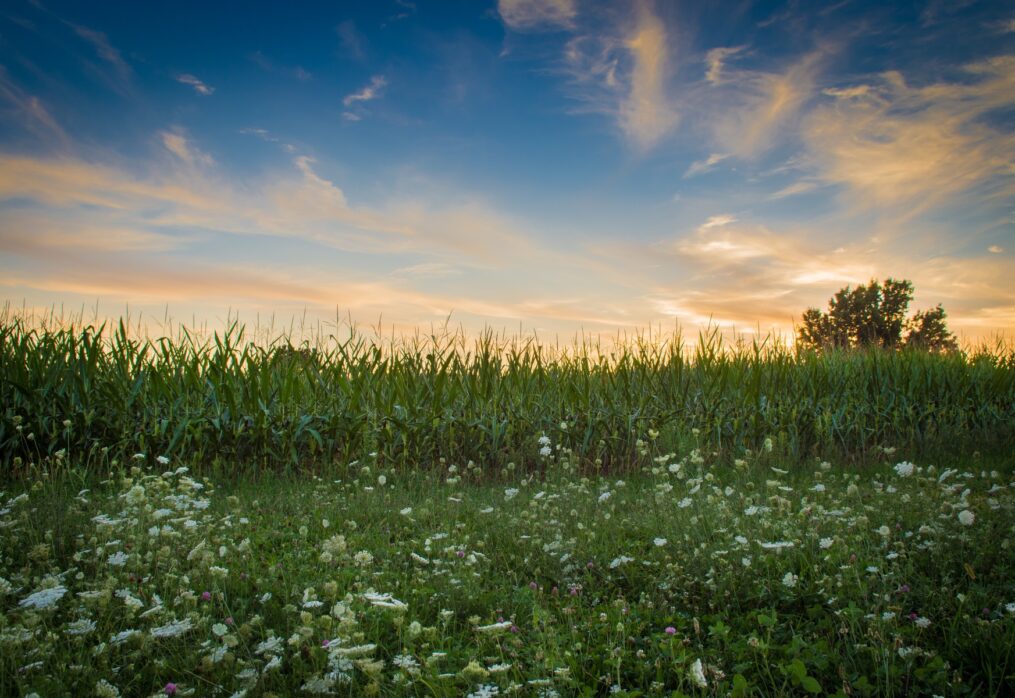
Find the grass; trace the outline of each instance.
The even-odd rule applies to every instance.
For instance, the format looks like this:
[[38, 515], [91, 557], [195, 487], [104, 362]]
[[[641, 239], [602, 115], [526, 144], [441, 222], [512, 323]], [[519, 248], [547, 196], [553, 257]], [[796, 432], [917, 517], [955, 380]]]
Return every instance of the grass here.
[[636, 340], [609, 346], [579, 341], [570, 347], [547, 347], [533, 338], [504, 338], [488, 332], [472, 342], [454, 333], [387, 341], [351, 332], [345, 339], [321, 335], [296, 347], [283, 336], [267, 346], [247, 341], [240, 325], [202, 340], [182, 327], [171, 337], [138, 337], [122, 322], [114, 328], [64, 324], [38, 326], [8, 310], [0, 320], [0, 464], [6, 471], [62, 453], [78, 465], [100, 470], [138, 451], [251, 470], [314, 470], [376, 452], [383, 463], [409, 469], [436, 467], [441, 458], [463, 462], [474, 460], [493, 470], [536, 459], [530, 435], [544, 432], [558, 438], [565, 424], [576, 459], [619, 470], [634, 462], [639, 440], [652, 428], [665, 448], [682, 451], [697, 442], [732, 459], [772, 438], [780, 450], [799, 460], [817, 456], [864, 460], [888, 444], [921, 456], [940, 452], [1012, 455], [1015, 436], [1015, 348], [1005, 345], [946, 354], [906, 351], [799, 353], [769, 340], [729, 343], [716, 331], [702, 334], [691, 348], [678, 335], [653, 342]]
[[238, 325], [204, 340], [182, 328], [168, 338], [72, 323], [37, 325], [5, 310], [0, 330], [0, 695], [215, 695], [546, 696], [1003, 695], [1015, 681], [1015, 350], [1005, 345], [948, 354], [914, 352], [798, 353], [771, 341], [728, 343], [713, 331], [688, 348], [679, 339], [547, 347], [532, 339], [446, 334], [387, 341], [360, 335], [253, 344]]
[[[552, 442], [538, 474], [509, 469], [493, 478], [480, 466], [445, 464], [440, 471], [406, 471], [380, 465], [373, 456], [310, 479], [273, 474], [212, 483], [148, 458], [84, 488], [68, 468], [36, 472], [34, 480], [1, 495], [0, 695], [299, 695], [740, 695], [1002, 695], [1015, 674], [1015, 559], [1011, 550], [1015, 505], [1010, 472], [986, 471], [972, 456], [961, 463], [874, 465], [864, 471], [827, 461], [788, 471], [779, 456], [761, 449], [727, 468], [703, 452], [664, 454], [647, 434], [636, 467], [625, 476], [579, 471], [566, 444]], [[46, 594], [59, 596], [49, 607], [28, 607]]]

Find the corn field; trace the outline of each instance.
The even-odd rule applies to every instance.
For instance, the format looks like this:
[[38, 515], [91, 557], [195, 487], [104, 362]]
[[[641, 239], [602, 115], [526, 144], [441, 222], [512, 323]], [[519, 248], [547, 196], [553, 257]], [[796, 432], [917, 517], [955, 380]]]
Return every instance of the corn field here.
[[535, 338], [504, 338], [489, 332], [469, 341], [460, 332], [386, 341], [351, 332], [347, 338], [322, 337], [296, 344], [284, 338], [266, 344], [249, 341], [238, 323], [204, 340], [182, 328], [169, 338], [136, 337], [122, 321], [116, 326], [73, 324], [41, 328], [9, 313], [0, 325], [0, 458], [5, 469], [61, 458], [94, 465], [135, 454], [185, 456], [189, 462], [222, 463], [234, 468], [318, 468], [373, 453], [390, 465], [422, 468], [444, 460], [493, 468], [536, 461], [535, 435], [545, 433], [569, 447], [577, 461], [620, 470], [633, 459], [650, 429], [675, 450], [690, 444], [731, 456], [761, 447], [767, 438], [787, 454], [801, 458], [830, 453], [862, 455], [883, 446], [916, 451], [947, 446], [1010, 455], [1015, 438], [1015, 351], [1006, 345], [950, 354], [872, 351], [821, 354], [797, 352], [775, 341], [728, 342], [717, 331], [702, 333], [691, 347], [677, 335], [655, 342], [637, 340], [609, 346], [582, 341], [563, 348], [542, 346]]

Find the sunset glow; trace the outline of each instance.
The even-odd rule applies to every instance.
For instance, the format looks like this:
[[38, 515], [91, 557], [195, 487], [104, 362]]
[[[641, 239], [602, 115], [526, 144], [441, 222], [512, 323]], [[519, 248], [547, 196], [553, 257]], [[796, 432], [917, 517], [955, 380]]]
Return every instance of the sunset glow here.
[[406, 331], [451, 321], [471, 332], [486, 327], [526, 332], [606, 334], [653, 326], [789, 333], [807, 306], [821, 306], [840, 287], [888, 277], [912, 279], [917, 309], [943, 304], [951, 327], [964, 342], [986, 340], [1015, 329], [1015, 11], [1004, 3], [791, 3], [593, 2], [585, 0], [384, 1], [264, 7], [184, 4], [16, 2], [0, 12], [0, 282], [3, 301], [31, 308], [94, 308], [111, 317], [130, 311], [214, 323], [227, 316], [332, 319], [337, 315]]

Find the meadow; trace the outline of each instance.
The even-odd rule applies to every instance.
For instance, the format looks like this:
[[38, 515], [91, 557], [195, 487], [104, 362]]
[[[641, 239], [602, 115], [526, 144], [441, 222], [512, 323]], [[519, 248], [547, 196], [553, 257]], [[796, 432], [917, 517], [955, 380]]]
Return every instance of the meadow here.
[[0, 695], [336, 695], [541, 696], [1006, 695], [1015, 677], [1015, 353], [1002, 345], [945, 355], [914, 352], [799, 353], [773, 342], [729, 343], [709, 332], [688, 348], [675, 336], [665, 341], [543, 346], [533, 339], [447, 334], [388, 341], [362, 336], [252, 344], [238, 326], [204, 340], [185, 330], [165, 339], [79, 325], [40, 327], [8, 315], [0, 329], [0, 466]]

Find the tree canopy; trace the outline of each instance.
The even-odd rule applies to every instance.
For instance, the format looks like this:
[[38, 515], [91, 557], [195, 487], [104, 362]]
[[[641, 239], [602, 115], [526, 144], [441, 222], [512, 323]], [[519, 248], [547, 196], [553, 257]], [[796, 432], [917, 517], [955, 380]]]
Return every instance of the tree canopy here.
[[947, 329], [945, 311], [940, 304], [933, 309], [917, 311], [911, 319], [906, 319], [907, 310], [913, 296], [914, 289], [911, 281], [888, 278], [882, 285], [876, 279], [852, 289], [848, 286], [840, 290], [829, 300], [827, 313], [817, 308], [809, 308], [802, 316], [802, 326], [798, 328], [798, 346], [815, 349], [879, 347], [889, 349], [912, 347], [935, 351], [949, 351], [957, 349], [956, 337]]

